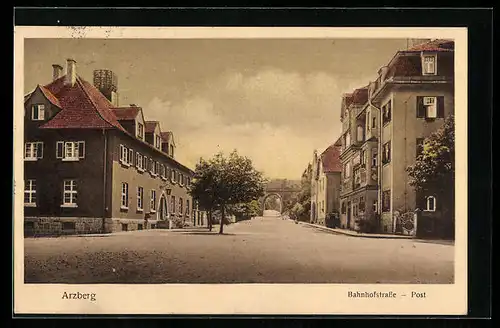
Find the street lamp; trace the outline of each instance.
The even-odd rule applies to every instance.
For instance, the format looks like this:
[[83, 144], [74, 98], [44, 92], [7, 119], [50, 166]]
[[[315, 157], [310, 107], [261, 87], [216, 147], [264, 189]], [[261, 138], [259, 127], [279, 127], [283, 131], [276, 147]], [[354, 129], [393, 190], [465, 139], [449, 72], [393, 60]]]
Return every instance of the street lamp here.
[[172, 191], [167, 181], [167, 183], [164, 184], [166, 185], [162, 185], [160, 186], [160, 190], [164, 190], [167, 196], [167, 199], [164, 201], [167, 203], [166, 206], [162, 206], [165, 208], [166, 214], [166, 218], [168, 222], [168, 228], [171, 229], [170, 211], [166, 209], [168, 209], [168, 204], [170, 201], [171, 190]]

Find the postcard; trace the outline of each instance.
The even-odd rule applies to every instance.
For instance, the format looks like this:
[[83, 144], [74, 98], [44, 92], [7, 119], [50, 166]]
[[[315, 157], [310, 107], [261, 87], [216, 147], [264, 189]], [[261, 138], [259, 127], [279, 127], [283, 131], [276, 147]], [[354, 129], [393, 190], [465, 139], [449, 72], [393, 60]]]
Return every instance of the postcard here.
[[467, 313], [467, 28], [166, 27], [61, 27], [15, 26], [14, 133], [14, 313], [19, 314], [161, 314], [388, 315], [458, 315]]

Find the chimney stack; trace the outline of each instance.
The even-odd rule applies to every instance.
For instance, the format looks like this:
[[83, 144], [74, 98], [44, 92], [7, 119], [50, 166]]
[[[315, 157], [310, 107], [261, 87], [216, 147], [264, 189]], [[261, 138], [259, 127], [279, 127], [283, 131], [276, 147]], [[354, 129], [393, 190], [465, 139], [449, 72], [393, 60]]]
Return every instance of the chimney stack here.
[[76, 61], [72, 59], [67, 59], [66, 74], [66, 84], [69, 85], [73, 86], [75, 84], [76, 80]]
[[61, 77], [61, 72], [62, 74], [63, 67], [57, 64], [54, 64], [52, 65], [53, 69], [53, 81], [54, 81]]

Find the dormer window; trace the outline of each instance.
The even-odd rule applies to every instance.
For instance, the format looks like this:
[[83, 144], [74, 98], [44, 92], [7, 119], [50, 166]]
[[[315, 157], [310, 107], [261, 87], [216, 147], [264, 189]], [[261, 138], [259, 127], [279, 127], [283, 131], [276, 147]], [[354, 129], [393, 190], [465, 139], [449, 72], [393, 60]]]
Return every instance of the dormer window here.
[[40, 121], [45, 119], [45, 106], [42, 104], [34, 104], [36, 105], [32, 105], [32, 120], [35, 121]]
[[437, 56], [435, 55], [423, 55], [422, 61], [422, 65], [423, 75], [436, 75], [437, 73], [437, 68], [436, 70], [437, 62]]
[[137, 127], [137, 137], [142, 140], [144, 139], [144, 126], [143, 124], [138, 122]]
[[170, 146], [170, 150], [169, 155], [172, 157], [174, 157], [174, 147], [171, 143]]

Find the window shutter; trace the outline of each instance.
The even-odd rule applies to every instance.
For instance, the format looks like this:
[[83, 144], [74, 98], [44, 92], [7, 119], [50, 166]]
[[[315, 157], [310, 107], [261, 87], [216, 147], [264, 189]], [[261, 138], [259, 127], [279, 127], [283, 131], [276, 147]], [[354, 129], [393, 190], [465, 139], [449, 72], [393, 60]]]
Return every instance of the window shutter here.
[[43, 142], [37, 142], [36, 145], [37, 146], [36, 149], [36, 157], [40, 159], [43, 158]]
[[423, 98], [425, 98], [421, 96], [417, 96], [417, 108], [416, 117], [419, 118], [424, 118], [425, 116], [425, 107], [423, 103]]
[[444, 97], [442, 96], [438, 96], [437, 99], [437, 117], [440, 118], [444, 118]]
[[59, 159], [63, 158], [63, 154], [64, 142], [60, 141], [56, 142], [56, 158]]
[[39, 115], [38, 119], [40, 120], [44, 120], [45, 118], [45, 109], [44, 105], [39, 105], [39, 111], [38, 115]]
[[82, 159], [85, 158], [85, 143], [84, 141], [80, 141], [77, 143], [78, 151], [78, 158]]

